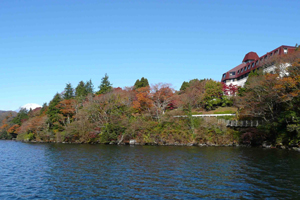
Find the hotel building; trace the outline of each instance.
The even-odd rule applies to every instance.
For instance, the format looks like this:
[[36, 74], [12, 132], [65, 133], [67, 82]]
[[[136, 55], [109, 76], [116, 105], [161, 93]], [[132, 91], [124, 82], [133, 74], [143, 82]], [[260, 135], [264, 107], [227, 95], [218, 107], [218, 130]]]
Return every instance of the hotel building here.
[[[243, 87], [247, 79], [250, 72], [257, 69], [263, 69], [264, 72], [273, 73], [275, 73], [275, 69], [276, 67], [272, 61], [274, 57], [280, 55], [284, 55], [292, 53], [295, 51], [296, 47], [288, 46], [283, 45], [271, 51], [260, 57], [254, 52], [250, 52], [246, 54], [241, 64], [235, 67], [222, 75], [222, 77], [221, 81], [229, 85], [231, 84]], [[288, 66], [288, 64], [284, 66]]]

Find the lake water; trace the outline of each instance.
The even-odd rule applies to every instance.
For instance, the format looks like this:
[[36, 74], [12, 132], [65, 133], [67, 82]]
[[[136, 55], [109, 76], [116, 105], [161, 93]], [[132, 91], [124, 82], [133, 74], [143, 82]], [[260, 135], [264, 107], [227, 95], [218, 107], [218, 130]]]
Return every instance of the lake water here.
[[216, 199], [260, 199], [264, 198], [275, 199], [300, 199], [300, 153], [286, 150], [250, 148], [218, 147], [190, 147], [156, 146], [133, 146], [95, 145], [55, 144], [38, 144], [9, 141], [0, 141], [0, 199], [197, 199], [201, 198]]

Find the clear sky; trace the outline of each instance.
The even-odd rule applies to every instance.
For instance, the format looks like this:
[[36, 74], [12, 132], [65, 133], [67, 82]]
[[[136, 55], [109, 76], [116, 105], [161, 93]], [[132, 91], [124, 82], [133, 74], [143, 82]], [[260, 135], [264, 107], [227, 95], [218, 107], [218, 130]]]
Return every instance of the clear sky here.
[[287, 1], [279, 0], [250, 0], [213, 0], [112, 0], [53, 0], [49, 1], [33, 0], [20, 1], [12, 0], [0, 0], [0, 110], [15, 110], [20, 106], [29, 103], [35, 103], [42, 104], [51, 100], [56, 93], [64, 90], [66, 83], [71, 83], [75, 88], [80, 80], [86, 81], [91, 79], [97, 89], [103, 76], [107, 73], [114, 87], [132, 86], [136, 80], [145, 77], [149, 80], [150, 84], [161, 82], [170, 83], [178, 90], [183, 82], [191, 79], [211, 78], [215, 80], [220, 80], [223, 73], [241, 63], [245, 54], [250, 51], [255, 51], [260, 56], [282, 45], [294, 45], [300, 42], [300, 28], [299, 24], [300, 14], [300, 0], [292, 0]]

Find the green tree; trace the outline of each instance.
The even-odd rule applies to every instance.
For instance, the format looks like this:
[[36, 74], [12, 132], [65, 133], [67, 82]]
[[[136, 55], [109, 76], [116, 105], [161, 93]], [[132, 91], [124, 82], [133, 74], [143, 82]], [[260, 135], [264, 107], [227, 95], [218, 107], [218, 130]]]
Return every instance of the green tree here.
[[208, 80], [205, 85], [205, 99], [209, 100], [212, 99], [217, 98], [221, 98], [223, 93], [222, 89], [222, 85], [221, 82], [219, 82], [212, 80]]
[[140, 86], [140, 81], [141, 80], [137, 79], [134, 85], [135, 89], [138, 89]]
[[140, 83], [141, 83], [141, 87], [144, 87], [149, 86], [149, 83], [147, 78], [142, 77]]
[[61, 127], [59, 122], [60, 118], [60, 114], [61, 114], [60, 110], [57, 106], [62, 99], [60, 95], [57, 93], [51, 101], [50, 100], [49, 106], [47, 111], [49, 127], [51, 129], [60, 129], [60, 127]]
[[18, 113], [16, 117], [12, 120], [12, 123], [16, 124], [21, 125], [23, 121], [28, 119], [29, 118], [28, 114], [28, 110], [27, 112], [26, 108], [22, 108]]
[[206, 81], [206, 79], [200, 79], [202, 80], [197, 79], [193, 79], [188, 82], [184, 81], [181, 86], [180, 91], [182, 91], [182, 92], [186, 90], [186, 89], [190, 87]]
[[85, 87], [87, 94], [91, 93], [92, 95], [94, 92], [94, 86], [91, 80], [90, 78], [90, 80], [86, 82]]
[[185, 89], [189, 87], [189, 83], [185, 81], [184, 81], [181, 86], [180, 91], [184, 91]]
[[252, 77], [256, 77], [264, 75], [263, 74], [263, 70], [255, 69], [256, 70], [252, 70], [249, 74], [246, 83], [245, 81], [245, 86], [243, 87], [246, 87], [246, 85], [249, 85], [249, 79], [250, 81]]
[[212, 80], [207, 80], [205, 86], [205, 91], [204, 95], [205, 107], [207, 110], [211, 110], [218, 106], [222, 103], [222, 101], [221, 99], [223, 95], [222, 84], [223, 83]]
[[107, 74], [105, 74], [105, 76], [101, 79], [101, 83], [99, 87], [99, 91], [95, 94], [104, 94], [110, 92], [112, 89], [112, 85], [108, 79], [109, 78]]
[[63, 96], [64, 99], [70, 99], [74, 97], [74, 89], [72, 87], [71, 83], [70, 83], [66, 84], [66, 85]]
[[244, 96], [246, 91], [246, 88], [242, 87], [239, 87], [238, 90], [237, 95], [240, 97]]
[[40, 111], [40, 115], [44, 115], [43, 114], [47, 108], [47, 103], [44, 103]]
[[135, 89], [142, 88], [140, 87], [145, 87], [149, 86], [149, 83], [147, 78], [142, 77], [140, 81], [138, 78], [134, 85]]
[[80, 81], [78, 85], [75, 90], [75, 93], [76, 97], [83, 97], [87, 96], [88, 93], [87, 92], [85, 84], [83, 81]]

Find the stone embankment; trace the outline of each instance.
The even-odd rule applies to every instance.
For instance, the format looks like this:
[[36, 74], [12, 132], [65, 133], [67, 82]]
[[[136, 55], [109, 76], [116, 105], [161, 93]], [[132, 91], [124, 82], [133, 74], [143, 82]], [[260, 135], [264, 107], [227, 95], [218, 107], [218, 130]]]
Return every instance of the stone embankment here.
[[[171, 143], [140, 143], [135, 140], [130, 140], [129, 143], [121, 143], [121, 145], [141, 145], [160, 146], [190, 146], [209, 147], [254, 147], [250, 145], [252, 144], [242, 144], [234, 142], [226, 144], [220, 144], [209, 142], [210, 141], [203, 143], [177, 143], [179, 142]], [[267, 148], [292, 150], [300, 152], [300, 145], [296, 144], [288, 145], [290, 146], [285, 146], [281, 144], [276, 144], [278, 145], [274, 146], [267, 142], [263, 142], [263, 144], [255, 147]], [[111, 142], [110, 144], [116, 144], [115, 142]]]
[[[161, 143], [145, 143], [137, 142], [137, 140], [131, 140], [119, 143], [115, 141], [111, 141], [110, 143], [106, 143], [106, 144], [113, 145], [127, 145], [148, 146], [189, 146], [210, 147], [259, 147], [269, 149], [277, 149], [292, 150], [300, 152], [300, 144], [283, 145], [282, 143], [276, 145], [272, 145], [271, 143], [265, 141], [260, 145], [253, 146], [250, 144], [243, 144], [235, 142], [230, 143], [222, 144], [213, 143], [208, 141], [204, 143], [178, 143], [180, 142], [169, 143], [165, 142]], [[37, 141], [33, 140], [29, 141], [28, 140], [24, 140], [20, 142], [35, 143], [49, 143], [78, 144], [85, 144], [81, 142], [59, 142], [53, 141], [49, 142]], [[101, 144], [99, 143], [89, 143], [92, 144]]]
[[299, 144], [283, 145], [282, 143], [278, 144], [275, 146], [267, 142], [262, 142], [264, 143], [260, 146], [263, 148], [272, 148], [283, 149], [290, 150], [299, 151], [300, 153], [300, 146]]

